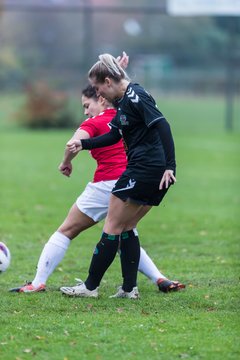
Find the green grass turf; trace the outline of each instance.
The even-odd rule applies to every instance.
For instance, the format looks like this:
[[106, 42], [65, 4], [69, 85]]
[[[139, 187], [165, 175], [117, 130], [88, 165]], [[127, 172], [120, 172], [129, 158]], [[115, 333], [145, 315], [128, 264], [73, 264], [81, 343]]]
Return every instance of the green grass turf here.
[[[95, 164], [85, 151], [74, 162], [74, 174], [68, 179], [58, 174], [57, 167], [62, 157], [65, 143], [71, 135], [71, 131], [41, 131], [33, 132], [18, 128], [10, 120], [21, 101], [19, 97], [0, 98], [0, 149], [1, 175], [0, 240], [9, 246], [12, 256], [11, 265], [7, 272], [0, 275], [1, 310], [0, 345], [0, 358], [5, 360], [46, 359], [60, 360], [85, 359], [103, 360], [116, 358], [121, 359], [239, 359], [239, 252], [240, 234], [239, 215], [240, 198], [239, 185], [240, 169], [239, 165], [240, 136], [238, 131], [231, 133], [224, 132], [224, 102], [220, 99], [164, 99], [159, 102], [159, 106], [171, 123], [175, 139], [178, 166], [176, 186], [170, 191], [162, 205], [152, 210], [142, 221], [138, 227], [142, 244], [162, 271], [171, 278], [180, 280], [187, 284], [187, 289], [179, 293], [165, 294], [159, 293], [154, 285], [141, 274], [138, 279], [141, 301], [109, 299], [121, 282], [120, 267], [118, 257], [107, 272], [101, 286], [99, 299], [75, 299], [63, 297], [58, 290], [60, 285], [72, 285], [76, 276], [85, 279], [93, 248], [101, 233], [102, 223], [84, 233], [74, 241], [64, 259], [49, 280], [47, 293], [25, 295], [9, 293], [8, 289], [33, 279], [38, 258], [43, 246], [65, 217], [69, 208], [92, 175]], [[236, 115], [235, 126], [239, 126]]]

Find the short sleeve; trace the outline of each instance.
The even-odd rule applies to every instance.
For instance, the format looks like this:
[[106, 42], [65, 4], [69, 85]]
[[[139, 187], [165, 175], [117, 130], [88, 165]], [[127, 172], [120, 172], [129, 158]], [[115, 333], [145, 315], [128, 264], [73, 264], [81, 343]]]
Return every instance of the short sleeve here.
[[91, 122], [92, 118], [90, 118], [86, 119], [80, 126], [79, 129], [82, 130], [86, 131], [89, 135], [90, 137], [94, 137], [99, 135], [98, 130], [95, 125], [93, 121], [92, 120]]

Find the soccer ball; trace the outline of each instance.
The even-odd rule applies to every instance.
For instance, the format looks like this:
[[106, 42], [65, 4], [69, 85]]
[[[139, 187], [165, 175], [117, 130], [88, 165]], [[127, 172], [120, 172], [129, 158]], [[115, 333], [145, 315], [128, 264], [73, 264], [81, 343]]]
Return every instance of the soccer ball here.
[[11, 259], [11, 255], [9, 250], [7, 246], [4, 243], [0, 242], [0, 273], [6, 271], [10, 264]]

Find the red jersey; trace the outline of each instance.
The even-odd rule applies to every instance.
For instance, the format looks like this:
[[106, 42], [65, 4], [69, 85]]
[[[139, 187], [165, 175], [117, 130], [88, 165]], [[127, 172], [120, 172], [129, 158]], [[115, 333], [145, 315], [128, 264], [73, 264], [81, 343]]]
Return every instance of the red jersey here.
[[[95, 171], [93, 182], [105, 181], [112, 180], [117, 180], [121, 175], [126, 168], [127, 162], [126, 154], [123, 146], [122, 139], [119, 142], [113, 145], [105, 147], [90, 150], [91, 155], [97, 162], [97, 167]], [[94, 137], [102, 135], [110, 131], [110, 127], [109, 124], [114, 117], [116, 113], [116, 109], [106, 109], [105, 111], [94, 117], [86, 119], [80, 126], [79, 129], [86, 131], [90, 136], [90, 137]]]

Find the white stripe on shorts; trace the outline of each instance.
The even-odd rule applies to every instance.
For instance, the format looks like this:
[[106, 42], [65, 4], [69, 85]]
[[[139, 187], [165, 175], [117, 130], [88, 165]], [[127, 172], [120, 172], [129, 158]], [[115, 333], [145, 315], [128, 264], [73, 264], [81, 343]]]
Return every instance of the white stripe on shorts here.
[[131, 179], [130, 179], [126, 187], [118, 189], [117, 189], [111, 192], [113, 193], [121, 191], [128, 190], [134, 188], [134, 187], [136, 183], [136, 181]]

